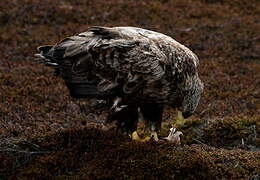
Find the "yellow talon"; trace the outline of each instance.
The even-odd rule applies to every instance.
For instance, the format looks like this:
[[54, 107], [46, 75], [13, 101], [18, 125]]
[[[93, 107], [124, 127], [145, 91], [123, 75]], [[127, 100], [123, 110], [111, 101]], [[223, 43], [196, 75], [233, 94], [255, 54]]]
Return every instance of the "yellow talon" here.
[[151, 136], [149, 136], [151, 137], [147, 136], [144, 138], [143, 139], [139, 137], [138, 133], [136, 132], [138, 131], [134, 131], [130, 136], [132, 140], [140, 142], [146, 142], [150, 140], [152, 138], [156, 141], [160, 140], [158, 138], [158, 137], [157, 133], [154, 131], [151, 132]]
[[181, 111], [178, 111], [177, 114], [175, 125], [179, 126], [183, 126], [185, 123], [186, 122], [183, 116]]
[[[159, 141], [158, 135], [157, 132], [153, 131], [151, 132], [151, 136], [155, 141]], [[150, 138], [150, 137], [149, 136], [149, 138]]]
[[132, 140], [137, 141], [141, 141], [142, 140], [139, 136], [137, 132], [138, 131], [134, 131], [130, 136]]

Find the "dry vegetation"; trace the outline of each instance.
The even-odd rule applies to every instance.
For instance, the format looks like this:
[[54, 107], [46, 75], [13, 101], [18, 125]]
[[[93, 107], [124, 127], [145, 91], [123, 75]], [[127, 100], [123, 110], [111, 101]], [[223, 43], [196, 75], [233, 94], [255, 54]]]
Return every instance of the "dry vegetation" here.
[[[49, 178], [66, 179], [70, 178], [95, 179], [160, 179], [259, 179], [260, 173], [260, 65], [260, 38], [259, 34], [260, 24], [260, 3], [256, 0], [234, 0], [230, 1], [218, 0], [153, 0], [135, 1], [111, 0], [107, 1], [101, 0], [13, 0], [0, 2], [0, 179], [34, 179]], [[140, 144], [130, 141], [128, 137], [117, 133], [104, 124], [105, 114], [101, 112], [95, 113], [82, 114], [76, 101], [70, 98], [62, 80], [57, 77], [52, 76], [52, 70], [34, 62], [32, 57], [38, 45], [53, 43], [67, 36], [84, 31], [91, 25], [122, 26], [136, 26], [158, 31], [171, 36], [192, 49], [201, 58], [200, 75], [205, 84], [205, 92], [196, 112], [181, 129], [184, 134], [182, 145], [177, 147], [167, 143], [154, 143]], [[165, 124], [160, 136], [166, 136], [170, 121], [174, 119], [175, 110], [166, 109], [164, 115]]]

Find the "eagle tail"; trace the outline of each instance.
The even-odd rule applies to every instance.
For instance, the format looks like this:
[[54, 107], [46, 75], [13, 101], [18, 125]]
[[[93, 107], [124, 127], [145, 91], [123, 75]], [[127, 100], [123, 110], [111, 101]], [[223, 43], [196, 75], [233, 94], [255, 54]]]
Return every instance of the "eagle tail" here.
[[43, 45], [45, 46], [41, 46], [37, 48], [37, 49], [39, 53], [35, 54], [34, 53], [35, 59], [35, 60], [46, 65], [47, 66], [53, 67], [55, 69], [54, 74], [55, 75], [57, 76], [60, 75], [59, 65], [55, 59], [53, 57], [53, 51], [52, 47], [54, 46], [51, 45]]
[[115, 89], [103, 92], [99, 91], [97, 87], [97, 84], [92, 82], [87, 82], [87, 81], [83, 83], [81, 83], [65, 82], [70, 92], [70, 95], [75, 98], [94, 98], [101, 99], [114, 97], [117, 92]]
[[41, 46], [37, 48], [37, 49], [39, 53], [35, 54], [35, 60], [46, 65], [51, 67], [55, 69], [54, 74], [55, 76], [61, 75], [61, 71], [63, 72], [62, 77], [65, 81], [65, 83], [69, 90], [71, 96], [75, 98], [93, 98], [102, 99], [107, 98], [113, 96], [117, 92], [114, 90], [104, 92], [100, 92], [98, 89], [98, 85], [100, 81], [100, 79], [95, 76], [91, 78], [84, 76], [89, 73], [83, 74], [82, 74], [80, 70], [77, 74], [77, 72], [71, 72], [71, 67], [64, 67], [61, 62], [64, 56], [65, 52], [65, 48], [53, 48], [53, 46], [49, 45], [44, 45], [46, 46]]

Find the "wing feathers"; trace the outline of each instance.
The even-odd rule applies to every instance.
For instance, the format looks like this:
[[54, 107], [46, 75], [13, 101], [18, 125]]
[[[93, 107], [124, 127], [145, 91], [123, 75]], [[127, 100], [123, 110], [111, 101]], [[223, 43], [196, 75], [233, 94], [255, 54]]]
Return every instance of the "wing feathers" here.
[[[64, 80], [74, 82], [73, 79], [78, 79], [78, 76], [85, 76], [79, 78], [81, 83], [81, 79], [87, 79], [84, 74], [85, 72], [89, 73], [93, 71], [94, 75], [99, 77], [102, 81], [95, 87], [99, 92], [104, 92], [119, 86], [122, 88], [125, 93], [131, 93], [136, 91], [146, 83], [148, 84], [158, 80], [164, 76], [166, 72], [166, 66], [173, 66], [170, 71], [171, 76], [175, 75], [175, 71], [189, 69], [193, 64], [185, 62], [192, 56], [187, 56], [190, 52], [178, 44], [174, 40], [171, 42], [168, 37], [155, 35], [154, 37], [151, 31], [147, 31], [148, 35], [146, 36], [140, 35], [135, 28], [114, 28], [93, 26], [88, 31], [65, 39], [53, 47], [51, 46], [43, 46], [38, 48], [39, 51], [43, 53], [37, 57], [55, 60], [45, 63], [49, 65], [60, 65]], [[195, 64], [195, 69], [191, 69], [190, 71], [196, 71], [196, 62]], [[81, 90], [83, 88], [85, 86], [80, 86]]]
[[45, 45], [43, 46], [39, 46], [37, 49], [38, 51], [43, 53], [44, 54], [48, 52], [53, 46], [54, 45]]
[[91, 27], [90, 27], [89, 31], [93, 32], [95, 35], [99, 35], [103, 37], [104, 38], [113, 38], [120, 37], [120, 36], [119, 32], [115, 30], [112, 28], [97, 26], [93, 26]]

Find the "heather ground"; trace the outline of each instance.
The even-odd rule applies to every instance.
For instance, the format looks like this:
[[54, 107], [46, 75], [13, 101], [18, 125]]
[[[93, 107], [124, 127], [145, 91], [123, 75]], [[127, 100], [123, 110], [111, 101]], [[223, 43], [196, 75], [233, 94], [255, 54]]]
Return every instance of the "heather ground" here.
[[[260, 42], [259, 30], [260, 26], [260, 3], [256, 0], [234, 0], [230, 1], [218, 0], [156, 0], [152, 1], [94, 0], [13, 0], [0, 2], [0, 179], [140, 179], [259, 179], [260, 173]], [[205, 90], [199, 106], [196, 112], [180, 130], [184, 133], [181, 146], [177, 146], [167, 143], [159, 143], [151, 142], [142, 144], [130, 141], [128, 137], [115, 132], [113, 127], [104, 123], [106, 113], [97, 109], [90, 103], [80, 109], [78, 101], [69, 97], [68, 91], [61, 79], [52, 75], [52, 69], [32, 61], [38, 45], [55, 43], [63, 38], [87, 30], [91, 25], [112, 26], [136, 26], [161, 32], [174, 38], [194, 51], [200, 57], [200, 66], [199, 73], [205, 85]], [[163, 128], [159, 135], [165, 137], [172, 121], [174, 123], [175, 109], [165, 108]]]

